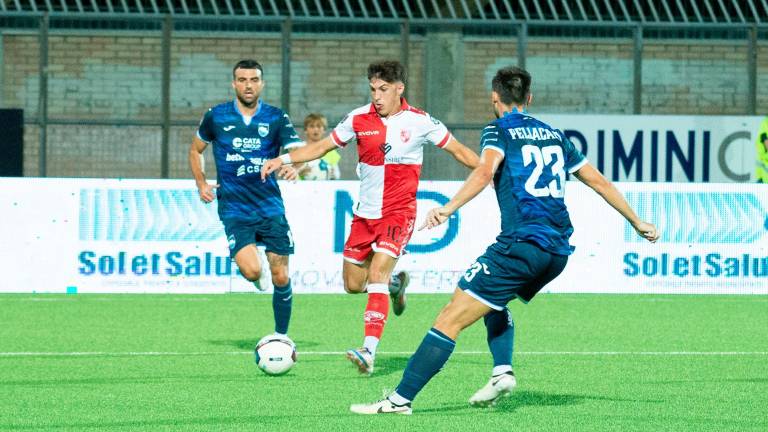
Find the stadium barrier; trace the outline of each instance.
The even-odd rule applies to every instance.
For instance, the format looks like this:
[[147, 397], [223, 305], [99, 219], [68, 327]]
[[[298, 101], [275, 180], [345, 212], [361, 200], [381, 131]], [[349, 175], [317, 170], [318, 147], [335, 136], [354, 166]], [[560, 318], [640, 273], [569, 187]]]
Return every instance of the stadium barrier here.
[[[3, 246], [0, 250], [1, 292], [106, 293], [220, 293], [255, 290], [242, 278], [229, 260], [227, 242], [214, 206], [201, 203], [191, 180], [137, 180], [0, 178], [0, 236]], [[768, 294], [768, 186], [751, 184], [622, 183], [616, 184], [642, 217], [657, 224], [663, 235], [657, 244], [649, 244], [637, 237], [627, 223], [594, 193], [578, 182], [569, 182], [565, 198], [576, 229], [570, 242], [577, 248], [564, 273], [544, 290], [548, 292], [611, 293]], [[289, 264], [295, 293], [342, 293], [342, 250], [358, 185], [355, 181], [280, 183], [297, 249]], [[407, 253], [398, 264], [398, 269], [410, 270], [412, 277], [410, 292], [452, 293], [458, 279], [498, 234], [500, 221], [495, 195], [490, 187], [443, 225], [433, 230], [415, 231]], [[445, 203], [458, 189], [462, 182], [422, 182], [418, 193], [419, 207], [417, 226], [431, 207]]]
[[566, 135], [606, 177], [616, 181], [657, 182], [755, 182], [754, 172], [756, 135], [763, 117], [755, 116], [603, 115], [555, 115], [543, 114], [537, 117], [562, 129]]

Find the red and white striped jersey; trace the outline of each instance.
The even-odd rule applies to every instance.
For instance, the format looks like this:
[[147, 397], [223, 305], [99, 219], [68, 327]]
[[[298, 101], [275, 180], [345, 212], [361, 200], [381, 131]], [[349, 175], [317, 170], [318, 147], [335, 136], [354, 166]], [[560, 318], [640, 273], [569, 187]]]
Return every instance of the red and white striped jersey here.
[[380, 117], [372, 103], [351, 111], [332, 131], [331, 137], [337, 146], [343, 147], [355, 137], [357, 141], [359, 159], [357, 172], [361, 181], [360, 185], [359, 200], [353, 211], [358, 216], [369, 219], [378, 219], [394, 213], [416, 214], [416, 195], [423, 158], [423, 146], [429, 143], [444, 148], [450, 140], [451, 134], [443, 124], [419, 109], [409, 106], [405, 99], [401, 99], [401, 111], [387, 118]]

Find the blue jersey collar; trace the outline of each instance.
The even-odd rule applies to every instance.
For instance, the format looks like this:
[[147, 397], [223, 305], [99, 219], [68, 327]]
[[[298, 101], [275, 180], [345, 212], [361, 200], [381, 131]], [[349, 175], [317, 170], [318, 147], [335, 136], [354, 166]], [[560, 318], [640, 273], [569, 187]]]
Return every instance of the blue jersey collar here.
[[245, 125], [247, 126], [251, 123], [252, 119], [258, 115], [261, 109], [263, 104], [261, 99], [258, 100], [256, 109], [253, 116], [249, 117], [243, 114], [239, 109], [236, 98], [232, 103], [235, 110], [241, 117]]

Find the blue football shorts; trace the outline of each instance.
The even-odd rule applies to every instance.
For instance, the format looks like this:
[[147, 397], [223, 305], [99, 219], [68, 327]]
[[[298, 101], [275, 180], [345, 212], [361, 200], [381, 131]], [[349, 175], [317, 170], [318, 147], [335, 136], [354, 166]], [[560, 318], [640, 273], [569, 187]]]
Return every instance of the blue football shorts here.
[[568, 256], [554, 254], [544, 250], [532, 242], [521, 241], [507, 244], [495, 243], [487, 248], [486, 252], [477, 259], [460, 279], [458, 285], [463, 291], [495, 310], [503, 310], [510, 301], [517, 298], [526, 303], [530, 301], [543, 287], [562, 272], [568, 260]]
[[265, 246], [267, 252], [271, 252], [278, 255], [287, 256], [294, 253], [294, 244], [292, 234], [288, 222], [284, 215], [281, 215], [270, 218], [266, 218], [249, 221], [223, 221], [226, 235], [230, 250], [230, 256], [234, 258], [237, 252], [247, 245], [252, 244], [261, 245]]

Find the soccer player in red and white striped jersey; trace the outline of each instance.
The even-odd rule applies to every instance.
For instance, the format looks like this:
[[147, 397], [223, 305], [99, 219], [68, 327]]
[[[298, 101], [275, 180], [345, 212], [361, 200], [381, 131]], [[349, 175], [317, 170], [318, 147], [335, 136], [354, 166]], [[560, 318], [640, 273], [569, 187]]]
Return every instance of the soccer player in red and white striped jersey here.
[[359, 199], [353, 210], [354, 214], [350, 234], [345, 244], [343, 275], [345, 290], [350, 293], [368, 292], [368, 303], [364, 314], [365, 338], [362, 348], [349, 350], [346, 355], [358, 368], [361, 373], [371, 374], [377, 346], [389, 313], [389, 295], [393, 302], [393, 312], [399, 316], [405, 308], [405, 287], [408, 282], [408, 274], [402, 271], [393, 277], [392, 272], [412, 234], [416, 215], [416, 196], [425, 145], [435, 145], [451, 154], [458, 162], [471, 169], [478, 165], [479, 158], [476, 153], [456, 140], [442, 123], [425, 112], [410, 106], [402, 96], [405, 89], [406, 73], [404, 66], [396, 61], [381, 61], [369, 65], [368, 74], [372, 103], [353, 110], [338, 124], [329, 137], [267, 162], [262, 169], [263, 179], [284, 164], [304, 162], [320, 158], [326, 153], [356, 139], [359, 156], [358, 173], [361, 181]]

